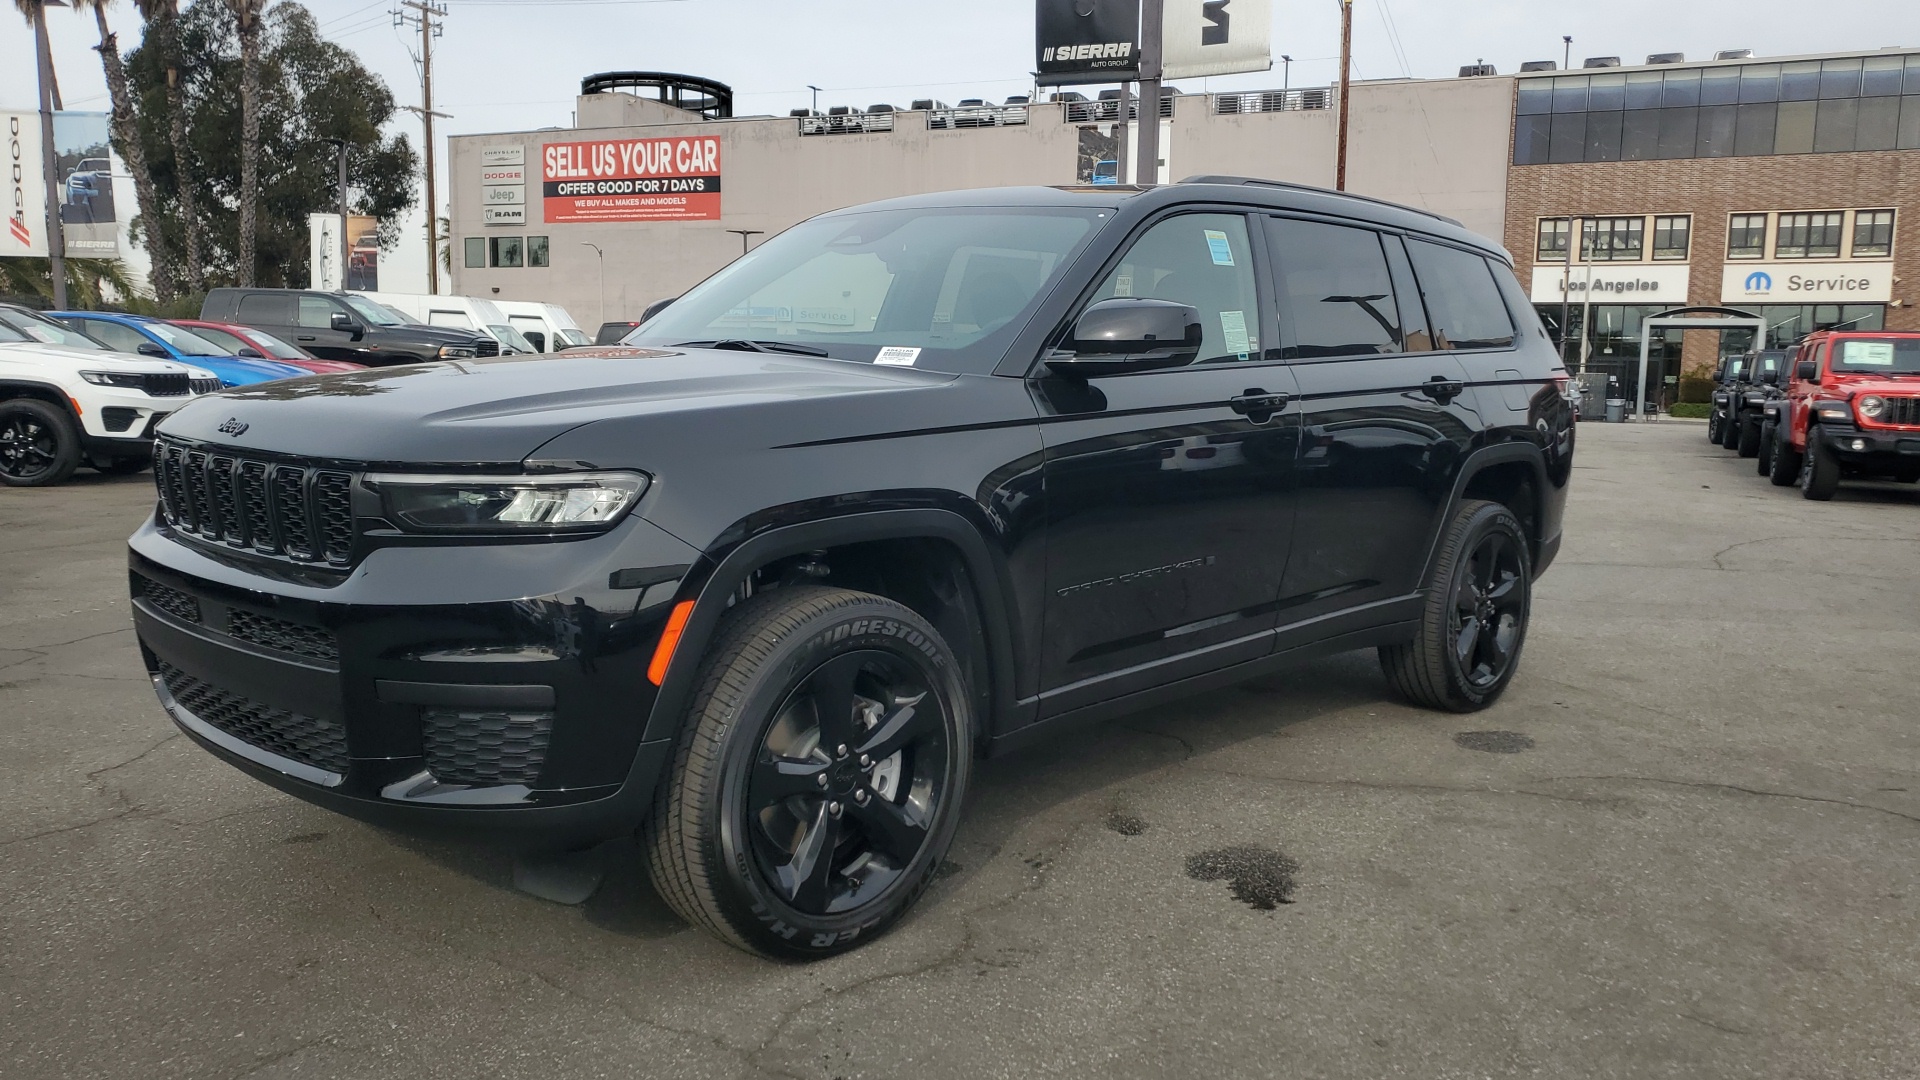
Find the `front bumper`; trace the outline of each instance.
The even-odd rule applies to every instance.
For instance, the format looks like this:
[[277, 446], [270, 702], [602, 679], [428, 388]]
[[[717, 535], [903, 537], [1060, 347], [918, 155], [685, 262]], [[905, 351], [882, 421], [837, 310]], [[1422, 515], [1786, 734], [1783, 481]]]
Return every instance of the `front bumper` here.
[[646, 814], [671, 741], [641, 742], [655, 692], [644, 671], [678, 584], [674, 578], [640, 589], [610, 587], [617, 568], [692, 565], [698, 553], [646, 522], [630, 518], [605, 536], [570, 543], [381, 548], [335, 582], [278, 573], [275, 563], [186, 541], [150, 521], [129, 541], [134, 623], [145, 664], [163, 706], [181, 729], [209, 752], [282, 791], [362, 820], [415, 832], [476, 834], [527, 847], [572, 846], [629, 832]]
[[1920, 473], [1920, 430], [1879, 429], [1837, 424], [1831, 421], [1824, 421], [1813, 428], [1820, 439], [1822, 448], [1831, 452], [1842, 465], [1866, 472]]

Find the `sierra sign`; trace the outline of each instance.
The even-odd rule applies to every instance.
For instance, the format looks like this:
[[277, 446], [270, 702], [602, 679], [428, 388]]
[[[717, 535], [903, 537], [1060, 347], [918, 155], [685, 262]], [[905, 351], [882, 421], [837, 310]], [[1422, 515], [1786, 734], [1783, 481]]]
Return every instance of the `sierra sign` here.
[[720, 217], [721, 168], [719, 140], [711, 136], [597, 141], [548, 144], [542, 151], [541, 166], [545, 219], [548, 223], [675, 220], [714, 220]]

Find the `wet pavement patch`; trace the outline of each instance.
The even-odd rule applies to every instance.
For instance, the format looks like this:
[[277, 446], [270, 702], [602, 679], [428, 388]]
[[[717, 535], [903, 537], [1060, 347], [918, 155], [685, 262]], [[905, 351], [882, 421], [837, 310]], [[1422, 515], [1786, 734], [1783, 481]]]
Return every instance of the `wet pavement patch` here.
[[1123, 836], [1140, 836], [1147, 830], [1147, 824], [1143, 819], [1116, 809], [1109, 813], [1105, 822], [1106, 828]]
[[320, 842], [329, 834], [323, 831], [298, 834], [284, 838], [281, 843], [288, 844], [308, 844]]
[[935, 869], [932, 876], [934, 880], [940, 880], [958, 874], [964, 869], [962, 864], [949, 860], [943, 860]]
[[1188, 857], [1186, 868], [1187, 876], [1200, 881], [1226, 881], [1233, 896], [1238, 900], [1258, 910], [1274, 910], [1279, 904], [1292, 904], [1298, 863], [1277, 850], [1247, 845], [1208, 850]]
[[1519, 753], [1535, 747], [1534, 740], [1524, 734], [1508, 731], [1473, 731], [1457, 733], [1453, 738], [1454, 742], [1462, 748], [1488, 753], [1509, 754]]

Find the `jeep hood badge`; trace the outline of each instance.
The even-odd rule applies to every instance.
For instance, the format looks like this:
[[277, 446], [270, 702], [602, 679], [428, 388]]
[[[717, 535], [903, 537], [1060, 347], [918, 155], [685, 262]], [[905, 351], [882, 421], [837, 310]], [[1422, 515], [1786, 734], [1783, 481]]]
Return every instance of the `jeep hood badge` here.
[[216, 429], [220, 433], [234, 437], [238, 437], [246, 432], [250, 425], [234, 417], [230, 417]]

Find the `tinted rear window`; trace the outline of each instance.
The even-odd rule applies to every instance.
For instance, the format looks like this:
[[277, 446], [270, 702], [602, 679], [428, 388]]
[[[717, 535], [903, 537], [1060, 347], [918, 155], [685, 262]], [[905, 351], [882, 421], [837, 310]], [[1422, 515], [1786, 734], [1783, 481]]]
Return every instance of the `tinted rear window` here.
[[252, 293], [244, 296], [238, 306], [238, 318], [240, 322], [272, 325], [291, 325], [295, 324], [294, 311], [294, 297], [288, 294]]
[[1286, 218], [1269, 218], [1269, 233], [1276, 257], [1282, 303], [1290, 309], [1291, 329], [1282, 351], [1288, 358], [1317, 358], [1378, 355], [1403, 351], [1401, 325], [1389, 268], [1378, 234], [1371, 230]]
[[1509, 347], [1514, 343], [1514, 325], [1487, 260], [1474, 252], [1410, 238], [1407, 245], [1420, 283], [1437, 348], [1470, 349]]

